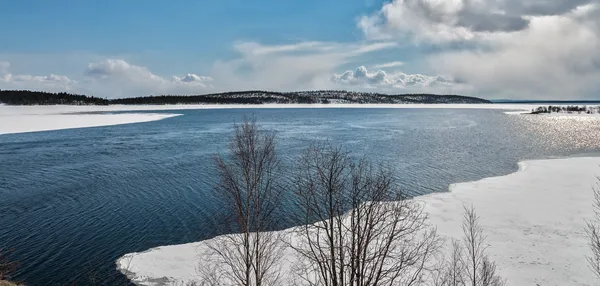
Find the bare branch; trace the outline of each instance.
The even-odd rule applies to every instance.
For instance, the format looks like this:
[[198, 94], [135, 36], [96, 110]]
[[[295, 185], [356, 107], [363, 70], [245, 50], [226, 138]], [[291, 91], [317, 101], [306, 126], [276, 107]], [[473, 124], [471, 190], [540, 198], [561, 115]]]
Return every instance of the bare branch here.
[[469, 207], [465, 206], [462, 226], [463, 234], [462, 240], [452, 242], [452, 251], [448, 260], [444, 262], [435, 279], [433, 285], [440, 286], [501, 286], [505, 285], [505, 281], [496, 273], [496, 265], [489, 258], [486, 254], [485, 236], [483, 227], [479, 223], [479, 219], [473, 206]]
[[296, 271], [302, 276], [302, 285], [323, 285], [327, 286], [348, 285], [417, 285], [423, 282], [432, 270], [431, 262], [440, 245], [436, 232], [426, 222], [427, 218], [420, 204], [405, 200], [403, 195], [394, 184], [392, 169], [381, 166], [375, 167], [366, 159], [353, 161], [349, 153], [329, 145], [322, 145], [309, 148], [300, 161], [296, 183], [296, 188], [302, 211], [302, 218], [306, 225], [296, 228], [300, 241], [293, 246], [301, 259]]
[[275, 220], [273, 216], [275, 210], [279, 207], [282, 197], [282, 189], [277, 180], [281, 172], [280, 166], [275, 147], [275, 134], [260, 131], [254, 119], [250, 120], [244, 118], [242, 125], [234, 124], [235, 134], [231, 141], [228, 156], [217, 156], [215, 161], [219, 171], [220, 182], [216, 189], [217, 195], [221, 197], [226, 204], [229, 212], [229, 221], [227, 225], [233, 227], [230, 231], [239, 233], [218, 237], [209, 246], [211, 251], [205, 255], [214, 259], [215, 266], [200, 271], [204, 283], [208, 285], [276, 285], [279, 277], [279, 266], [280, 253], [283, 246], [279, 234], [267, 231], [274, 227]]
[[594, 200], [593, 205], [595, 216], [594, 220], [587, 222], [587, 226], [586, 230], [589, 240], [589, 245], [591, 252], [591, 256], [587, 256], [588, 266], [597, 277], [600, 280], [600, 225], [599, 227], [600, 219], [600, 176], [597, 181], [596, 185], [593, 189], [594, 195]]

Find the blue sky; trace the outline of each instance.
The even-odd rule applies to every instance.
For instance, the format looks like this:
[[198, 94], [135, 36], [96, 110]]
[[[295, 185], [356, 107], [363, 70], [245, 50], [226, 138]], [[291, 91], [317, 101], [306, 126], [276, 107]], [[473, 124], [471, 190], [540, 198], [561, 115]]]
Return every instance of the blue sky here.
[[575, 0], [568, 3], [558, 0], [525, 1], [507, 0], [406, 0], [384, 1], [379, 0], [229, 1], [113, 1], [88, 1], [74, 0], [54, 1], [0, 0], [0, 89], [32, 89], [75, 92], [107, 97], [119, 97], [169, 93], [192, 94], [245, 89], [295, 90], [324, 89], [364, 90], [391, 93], [433, 92], [440, 93], [457, 93], [493, 98], [598, 98], [600, 71], [600, 44], [599, 3], [595, 0]]
[[[362, 38], [361, 33], [354, 28], [355, 19], [375, 5], [366, 1], [272, 1], [262, 0], [249, 2], [237, 0], [221, 1], [117, 1], [113, 0], [101, 1], [4, 1], [1, 6], [3, 11], [0, 21], [3, 35], [7, 40], [1, 50], [16, 52], [54, 52], [90, 50], [105, 54], [132, 53], [143, 51], [178, 51], [221, 56], [224, 52], [223, 47], [240, 40], [256, 40], [267, 43], [294, 42], [300, 40], [323, 41], [352, 41]], [[18, 29], [13, 29], [14, 23], [19, 23]]]

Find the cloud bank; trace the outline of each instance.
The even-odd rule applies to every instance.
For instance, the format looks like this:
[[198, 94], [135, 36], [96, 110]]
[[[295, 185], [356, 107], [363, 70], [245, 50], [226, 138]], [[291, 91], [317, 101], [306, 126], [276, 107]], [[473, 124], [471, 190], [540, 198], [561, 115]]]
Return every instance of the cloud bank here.
[[534, 99], [559, 98], [563, 99], [578, 98], [597, 98], [600, 91], [600, 52], [600, 6], [598, 1], [586, 0], [561, 1], [555, 0], [525, 1], [508, 0], [504, 1], [486, 0], [396, 0], [386, 4], [375, 14], [362, 17], [357, 24], [367, 38], [408, 41], [417, 46], [436, 46], [435, 52], [427, 55], [426, 63], [430, 69], [437, 73], [444, 74], [474, 87], [474, 95], [491, 98], [530, 98]]
[[430, 76], [419, 74], [408, 74], [400, 72], [389, 74], [380, 69], [374, 72], [369, 72], [365, 66], [360, 66], [354, 71], [347, 71], [342, 74], [336, 74], [330, 79], [334, 82], [352, 86], [361, 86], [369, 88], [375, 88], [384, 87], [400, 89], [413, 88], [444, 87], [458, 87], [458, 84], [453, 81], [442, 76]]

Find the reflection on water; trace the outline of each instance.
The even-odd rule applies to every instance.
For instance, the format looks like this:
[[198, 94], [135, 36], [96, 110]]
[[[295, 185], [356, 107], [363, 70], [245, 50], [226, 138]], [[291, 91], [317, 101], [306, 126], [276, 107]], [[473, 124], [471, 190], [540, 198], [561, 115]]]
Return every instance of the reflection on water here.
[[587, 150], [597, 149], [600, 143], [600, 116], [592, 115], [586, 115], [564, 114], [562, 115], [521, 115], [519, 118], [526, 129], [532, 133], [532, 139], [538, 142], [538, 146], [543, 146], [550, 149], [559, 148], [573, 151], [582, 149]]
[[[276, 109], [246, 110], [185, 110], [182, 116], [149, 123], [0, 136], [0, 246], [14, 247], [22, 265], [17, 278], [31, 285], [67, 284], [74, 280], [84, 285], [92, 273], [102, 277], [116, 277], [114, 261], [121, 255], [163, 245], [184, 243], [212, 237], [219, 232], [221, 203], [211, 194], [215, 181], [213, 161], [214, 154], [225, 151], [234, 120], [240, 120], [244, 114], [254, 114], [264, 128], [277, 131], [279, 149], [289, 170], [293, 170], [296, 156], [314, 140], [326, 140], [344, 145], [356, 155], [366, 155], [396, 168], [398, 184], [411, 195], [446, 191], [449, 184], [507, 174], [517, 169], [516, 163], [521, 160], [597, 153], [600, 149], [599, 118], [506, 115], [499, 111], [488, 110], [398, 109]], [[292, 207], [287, 207], [279, 213], [282, 227], [294, 224], [289, 218]]]

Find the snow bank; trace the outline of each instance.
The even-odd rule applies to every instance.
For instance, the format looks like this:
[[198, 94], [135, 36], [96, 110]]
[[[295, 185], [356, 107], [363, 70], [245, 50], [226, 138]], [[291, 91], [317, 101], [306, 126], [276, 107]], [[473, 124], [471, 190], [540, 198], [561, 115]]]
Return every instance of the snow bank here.
[[[518, 172], [502, 177], [487, 178], [479, 181], [450, 185], [450, 192], [432, 194], [415, 198], [425, 204], [425, 209], [430, 215], [430, 222], [437, 227], [440, 234], [449, 238], [460, 238], [463, 205], [474, 205], [488, 236], [489, 254], [497, 263], [500, 274], [508, 280], [510, 285], [592, 285], [597, 283], [587, 266], [585, 256], [589, 253], [585, 232], [585, 220], [593, 217], [592, 203], [593, 195], [592, 187], [600, 170], [600, 158], [571, 158], [565, 159], [526, 161], [519, 163], [520, 168]], [[153, 248], [145, 252], [128, 254], [117, 260], [117, 268], [128, 275], [134, 282], [143, 285], [181, 285], [198, 278], [196, 268], [200, 261], [209, 241]], [[285, 255], [294, 255], [291, 251]]]
[[178, 116], [178, 114], [161, 114], [142, 113], [138, 114], [69, 114], [47, 115], [27, 115], [5, 116], [0, 116], [0, 134], [8, 134], [30, 132], [45, 131], [67, 129], [105, 126], [145, 122], [160, 120], [171, 117]]
[[87, 113], [85, 112], [109, 111], [86, 106], [0, 106], [0, 134], [6, 134], [30, 132], [56, 130], [76, 128], [93, 127], [145, 122], [165, 119], [180, 115], [178, 114], [138, 113], [119, 114]]
[[479, 181], [452, 185], [449, 193], [435, 194], [417, 198], [426, 203], [426, 211], [430, 213], [432, 223], [438, 226], [439, 233], [452, 237], [460, 237], [460, 222], [463, 204], [473, 204], [487, 232], [490, 256], [497, 262], [501, 273], [513, 285], [598, 285], [586, 264], [586, 256], [590, 253], [585, 232], [585, 220], [593, 218], [592, 202], [593, 198], [592, 186], [596, 183], [596, 175], [600, 175], [600, 158], [571, 158], [566, 159], [527, 161], [519, 164], [521, 171], [502, 177], [488, 178]]

